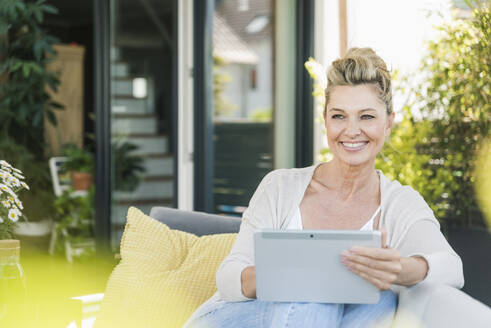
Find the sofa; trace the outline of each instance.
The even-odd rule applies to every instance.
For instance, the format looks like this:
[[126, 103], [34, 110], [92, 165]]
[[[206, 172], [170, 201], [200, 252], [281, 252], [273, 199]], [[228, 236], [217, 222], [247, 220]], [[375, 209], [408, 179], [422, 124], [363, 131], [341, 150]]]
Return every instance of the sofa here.
[[[130, 326], [138, 325], [148, 327], [177, 327], [182, 325], [186, 319], [199, 305], [216, 291], [214, 275], [218, 266], [229, 251], [240, 226], [241, 218], [221, 216], [197, 212], [185, 211], [162, 207], [154, 207], [148, 217], [134, 208], [129, 209], [126, 227], [121, 246], [121, 261], [115, 269], [109, 280], [100, 315], [95, 324], [96, 328], [112, 326], [119, 327], [126, 323]], [[399, 288], [399, 304], [392, 327], [491, 327], [491, 309], [459, 290], [449, 286], [422, 283], [409, 288]], [[158, 255], [162, 247], [167, 249], [162, 256]], [[174, 258], [173, 254], [181, 254], [178, 258]]]

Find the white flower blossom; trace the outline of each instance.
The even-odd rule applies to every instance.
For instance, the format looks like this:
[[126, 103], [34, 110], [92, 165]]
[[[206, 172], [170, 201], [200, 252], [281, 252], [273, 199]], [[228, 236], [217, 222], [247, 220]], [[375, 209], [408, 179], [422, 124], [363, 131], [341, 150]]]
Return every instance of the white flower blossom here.
[[12, 167], [13, 172], [18, 174], [22, 174], [22, 171], [18, 169]]
[[2, 205], [6, 208], [10, 208], [10, 202], [8, 200], [4, 200], [0, 202], [2, 203]]
[[22, 210], [24, 209], [23, 206], [22, 202], [18, 199], [16, 199], [15, 202], [18, 208], [20, 208]]
[[3, 160], [0, 160], [0, 165], [8, 168], [12, 168], [12, 166], [7, 162]]
[[1, 216], [0, 219], [0, 224], [4, 222], [4, 220]]
[[26, 182], [21, 181], [21, 186], [27, 190], [30, 190], [29, 186], [25, 183]]
[[19, 211], [15, 209], [10, 209], [8, 215], [9, 219], [13, 222], [17, 222], [19, 218]]

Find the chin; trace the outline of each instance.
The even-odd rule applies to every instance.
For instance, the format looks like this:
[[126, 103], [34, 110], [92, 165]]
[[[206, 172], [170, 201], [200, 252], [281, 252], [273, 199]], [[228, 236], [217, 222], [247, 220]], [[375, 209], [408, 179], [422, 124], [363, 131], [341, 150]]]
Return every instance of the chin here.
[[347, 165], [355, 167], [360, 167], [374, 164], [375, 158], [372, 158], [365, 155], [365, 156], [350, 155], [346, 156], [345, 155], [341, 156], [340, 157], [338, 153], [333, 156], [341, 163], [345, 165]]

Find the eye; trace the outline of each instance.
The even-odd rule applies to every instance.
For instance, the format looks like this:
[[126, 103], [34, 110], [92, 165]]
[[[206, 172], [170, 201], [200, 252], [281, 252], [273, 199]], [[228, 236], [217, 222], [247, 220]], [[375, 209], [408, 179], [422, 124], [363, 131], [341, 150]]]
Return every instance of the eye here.
[[366, 120], [374, 119], [375, 117], [375, 116], [367, 114], [365, 114], [361, 116], [361, 119]]
[[334, 116], [333, 114], [331, 118], [334, 119], [343, 119], [344, 117], [343, 115], [339, 114], [335, 114]]

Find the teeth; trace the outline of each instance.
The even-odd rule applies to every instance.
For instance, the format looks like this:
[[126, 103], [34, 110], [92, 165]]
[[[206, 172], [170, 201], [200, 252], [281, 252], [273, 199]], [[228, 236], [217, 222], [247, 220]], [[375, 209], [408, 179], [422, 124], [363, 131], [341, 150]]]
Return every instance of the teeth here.
[[355, 148], [360, 147], [366, 144], [364, 143], [366, 142], [358, 143], [349, 143], [343, 142], [343, 145], [349, 148]]

